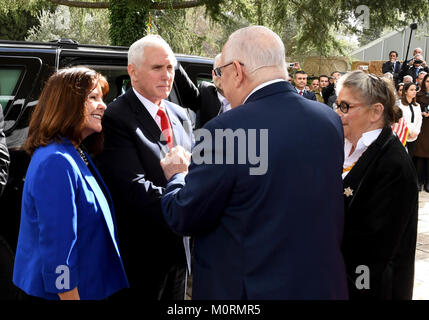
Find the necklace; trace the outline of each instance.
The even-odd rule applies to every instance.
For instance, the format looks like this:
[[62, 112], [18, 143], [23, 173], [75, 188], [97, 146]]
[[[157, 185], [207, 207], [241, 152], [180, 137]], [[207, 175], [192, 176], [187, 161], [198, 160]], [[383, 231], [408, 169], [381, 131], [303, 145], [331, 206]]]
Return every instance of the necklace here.
[[80, 156], [86, 165], [87, 167], [89, 164], [89, 163], [88, 159], [83, 151], [80, 147], [76, 147], [78, 148], [76, 149], [78, 152]]

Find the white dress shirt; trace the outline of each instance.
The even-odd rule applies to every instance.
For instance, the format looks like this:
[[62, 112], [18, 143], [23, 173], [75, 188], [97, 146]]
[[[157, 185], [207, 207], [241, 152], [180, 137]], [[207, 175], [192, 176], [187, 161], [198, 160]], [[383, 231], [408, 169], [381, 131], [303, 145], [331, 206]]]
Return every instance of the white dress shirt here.
[[343, 169], [351, 169], [342, 173], [342, 178], [344, 179], [350, 171], [353, 166], [367, 149], [378, 137], [383, 129], [377, 129], [363, 133], [361, 137], [358, 141], [354, 153], [350, 154], [352, 148], [352, 144], [349, 140], [345, 139], [344, 150], [344, 154], [345, 158], [343, 166]]
[[132, 88], [137, 97], [144, 106], [148, 111], [157, 124], [160, 129], [161, 129], [161, 119], [157, 114], [158, 110], [161, 105], [167, 113], [165, 106], [163, 102], [163, 100], [161, 100], [160, 106], [159, 106], [155, 104], [140, 94], [133, 88]]
[[231, 106], [229, 102], [223, 95], [218, 92], [217, 93], [218, 98], [221, 103], [221, 107], [222, 113], [223, 113], [230, 110], [231, 108]]

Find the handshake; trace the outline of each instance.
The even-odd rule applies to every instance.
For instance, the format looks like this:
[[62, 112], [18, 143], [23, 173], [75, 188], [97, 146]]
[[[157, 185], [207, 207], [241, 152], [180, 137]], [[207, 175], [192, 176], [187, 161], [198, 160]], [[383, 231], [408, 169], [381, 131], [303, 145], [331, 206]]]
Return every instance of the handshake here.
[[178, 173], [188, 173], [188, 167], [190, 163], [191, 154], [181, 146], [177, 146], [173, 147], [170, 151], [160, 162], [161, 167], [168, 182], [172, 176]]

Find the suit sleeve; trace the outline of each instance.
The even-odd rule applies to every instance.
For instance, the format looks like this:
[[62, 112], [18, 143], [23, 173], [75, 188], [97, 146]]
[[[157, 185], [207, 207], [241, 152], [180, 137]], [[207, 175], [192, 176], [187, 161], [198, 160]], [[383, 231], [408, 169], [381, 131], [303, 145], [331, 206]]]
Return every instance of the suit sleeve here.
[[[39, 241], [40, 253], [42, 261], [42, 274], [46, 291], [53, 293], [68, 291], [79, 285], [79, 262], [78, 249], [76, 244], [77, 238], [77, 233], [78, 215], [76, 203], [77, 192], [77, 174], [72, 167], [68, 160], [59, 154], [53, 154], [40, 165], [39, 169], [32, 182], [31, 190], [35, 205], [39, 226]], [[68, 288], [58, 288], [57, 280], [61, 273], [57, 268], [63, 268], [65, 265], [68, 269], [69, 273], [69, 284]]]
[[5, 136], [3, 131], [4, 125], [3, 117], [3, 113], [1, 105], [0, 106], [0, 197], [6, 185], [8, 178], [8, 172], [10, 160]]
[[[201, 156], [207, 159], [215, 159], [220, 150], [215, 148], [217, 147], [205, 138], [199, 140], [193, 151], [189, 172], [186, 176], [183, 174], [177, 174], [171, 178], [167, 185], [166, 190], [162, 198], [162, 208], [164, 217], [170, 227], [176, 232], [185, 236], [200, 235], [205, 233], [217, 226], [223, 213], [230, 195], [233, 189], [235, 172], [232, 165], [226, 165], [225, 158], [222, 164], [210, 164], [209, 161], [203, 162]], [[212, 120], [205, 128], [214, 138], [214, 128], [217, 120]], [[222, 158], [226, 155], [220, 155]]]
[[189, 77], [183, 67], [178, 63], [178, 67], [175, 73], [175, 80], [174, 80], [180, 94], [181, 103], [184, 108], [188, 108], [196, 112], [200, 109], [200, 93], [198, 89]]
[[[160, 223], [166, 227], [160, 212], [161, 210], [160, 201], [164, 188], [156, 184], [147, 177], [147, 169], [143, 166], [141, 157], [145, 157], [146, 155], [139, 155], [134, 143], [135, 137], [132, 135], [140, 135], [142, 140], [146, 138], [138, 127], [133, 130], [137, 131], [131, 134], [131, 129], [123, 122], [124, 120], [116, 118], [111, 114], [105, 113], [103, 120], [104, 142], [104, 150], [96, 159], [97, 164], [109, 189], [115, 197], [119, 197], [122, 203], [126, 203], [135, 211], [144, 214], [156, 223]], [[156, 162], [160, 169], [159, 162]]]

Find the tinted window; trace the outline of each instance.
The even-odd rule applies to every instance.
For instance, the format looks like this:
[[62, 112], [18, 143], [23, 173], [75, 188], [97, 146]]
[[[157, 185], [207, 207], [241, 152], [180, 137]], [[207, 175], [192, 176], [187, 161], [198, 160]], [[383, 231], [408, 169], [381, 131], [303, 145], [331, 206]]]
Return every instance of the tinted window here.
[[14, 67], [0, 66], [0, 103], [4, 111], [8, 104], [13, 101], [17, 90], [17, 86], [25, 68]]

